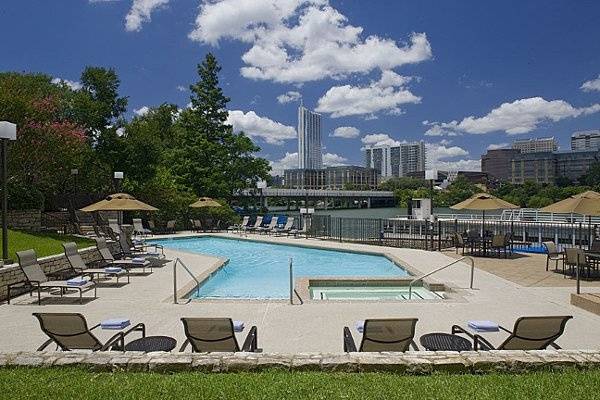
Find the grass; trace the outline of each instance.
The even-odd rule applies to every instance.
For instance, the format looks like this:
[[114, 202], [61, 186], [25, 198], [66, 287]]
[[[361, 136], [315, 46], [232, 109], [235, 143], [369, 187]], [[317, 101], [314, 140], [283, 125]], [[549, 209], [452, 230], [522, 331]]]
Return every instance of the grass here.
[[596, 399], [600, 390], [600, 370], [583, 371], [569, 370], [561, 373], [541, 372], [518, 375], [509, 374], [406, 376], [383, 373], [350, 374], [346, 373], [294, 372], [271, 371], [256, 373], [209, 374], [189, 372], [170, 374], [136, 373], [123, 372], [111, 373], [95, 373], [76, 368], [0, 368], [0, 393], [4, 393], [3, 398], [16, 399], [50, 398], [55, 399], [178, 399], [315, 399], [358, 399], [362, 400], [379, 399], [519, 399]]
[[[9, 250], [10, 258], [16, 261], [16, 251], [31, 249], [35, 250], [38, 257], [41, 257], [50, 255], [63, 253], [62, 243], [71, 241], [76, 242], [79, 248], [92, 246], [94, 242], [92, 240], [73, 236], [47, 232], [29, 232], [14, 230], [9, 230], [8, 239], [9, 237]], [[0, 236], [1, 239], [1, 231]]]

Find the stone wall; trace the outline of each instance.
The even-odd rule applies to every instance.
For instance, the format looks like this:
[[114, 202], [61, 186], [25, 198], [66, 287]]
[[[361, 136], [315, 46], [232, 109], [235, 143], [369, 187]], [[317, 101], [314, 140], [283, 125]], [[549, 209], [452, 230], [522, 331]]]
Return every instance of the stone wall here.
[[[18, 264], [10, 264], [0, 268], [0, 301], [6, 300], [7, 292], [7, 286], [10, 284], [19, 282], [24, 280], [24, 276]], [[40, 265], [46, 274], [70, 268], [70, 265], [64, 254], [55, 255], [46, 257], [42, 257], [38, 259]], [[94, 246], [79, 250], [83, 259], [86, 263], [88, 262], [100, 260], [101, 258], [99, 253]], [[116, 242], [108, 243], [110, 249], [114, 253], [121, 250]]]
[[7, 223], [9, 228], [16, 229], [31, 231], [39, 231], [41, 228], [41, 210], [9, 210], [7, 214]]
[[25, 366], [47, 367], [54, 366], [78, 366], [94, 371], [143, 371], [166, 372], [188, 371], [209, 372], [227, 372], [258, 371], [270, 369], [278, 369], [286, 371], [320, 371], [361, 372], [384, 371], [401, 374], [464, 373], [478, 374], [499, 372], [520, 373], [544, 370], [559, 371], [569, 368], [587, 369], [600, 367], [600, 350], [541, 350], [539, 351], [440, 352], [374, 353], [300, 353], [296, 354], [266, 353], [169, 353], [158, 352], [145, 354], [140, 352], [32, 352], [0, 353], [0, 367]]

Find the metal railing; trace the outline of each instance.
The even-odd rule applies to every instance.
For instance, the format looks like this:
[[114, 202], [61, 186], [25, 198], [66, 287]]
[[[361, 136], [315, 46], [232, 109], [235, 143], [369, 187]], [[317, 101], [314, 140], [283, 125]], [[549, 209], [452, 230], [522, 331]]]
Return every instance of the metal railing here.
[[419, 282], [428, 277], [438, 272], [458, 263], [464, 260], [469, 260], [471, 265], [470, 276], [470, 284], [469, 288], [473, 290], [474, 276], [474, 259], [468, 256], [464, 256], [459, 259], [452, 262], [420, 276], [412, 280], [409, 284], [409, 301], [412, 296], [412, 288], [415, 283]]
[[185, 264], [183, 262], [180, 258], [176, 258], [173, 264], [173, 300], [174, 304], [179, 304], [178, 302], [177, 289], [177, 265], [179, 264], [192, 278], [196, 283], [199, 290], [200, 283], [198, 280]]

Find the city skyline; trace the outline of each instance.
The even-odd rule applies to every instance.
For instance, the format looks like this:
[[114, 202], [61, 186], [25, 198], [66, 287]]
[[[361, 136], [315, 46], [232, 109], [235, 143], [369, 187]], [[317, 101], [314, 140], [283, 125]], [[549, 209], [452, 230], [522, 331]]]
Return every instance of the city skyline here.
[[128, 118], [143, 114], [166, 99], [182, 108], [189, 103], [189, 85], [195, 81], [196, 65], [208, 51], [214, 53], [222, 65], [221, 80], [225, 94], [231, 98], [229, 120], [236, 130], [243, 129], [262, 149], [260, 155], [271, 161], [275, 171], [298, 166], [296, 111], [299, 101], [322, 115], [323, 165], [363, 165], [365, 146], [424, 140], [430, 165], [441, 170], [477, 169], [485, 149], [510, 146], [513, 140], [554, 136], [561, 149], [568, 149], [572, 132], [600, 129], [600, 27], [597, 23], [600, 9], [598, 2], [540, 1], [488, 4], [470, 0], [450, 5], [432, 1], [413, 3], [371, 2], [367, 14], [359, 2], [325, 1], [254, 1], [241, 8], [239, 0], [178, 2], [171, 0], [84, 0], [76, 2], [4, 2], [1, 31], [6, 40], [0, 65], [1, 70], [44, 72], [77, 88], [80, 73], [86, 65], [114, 67], [121, 80], [121, 93], [129, 98]]

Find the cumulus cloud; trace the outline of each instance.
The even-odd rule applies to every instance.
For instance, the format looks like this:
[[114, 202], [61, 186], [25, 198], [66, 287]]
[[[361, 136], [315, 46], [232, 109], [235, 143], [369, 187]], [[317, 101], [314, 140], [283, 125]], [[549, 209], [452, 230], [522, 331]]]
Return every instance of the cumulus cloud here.
[[187, 87], [182, 85], [178, 85], [177, 87], [176, 85], [176, 89], [180, 92], [187, 92], [188, 90], [188, 88]]
[[278, 96], [277, 97], [277, 101], [281, 104], [283, 104], [300, 100], [302, 96], [299, 92], [295, 91], [289, 91], [285, 93]]
[[52, 78], [51, 83], [58, 85], [59, 85], [63, 84], [67, 86], [71, 89], [75, 91], [79, 90], [84, 86], [79, 82], [66, 79], [58, 78]]
[[191, 40], [216, 46], [223, 38], [246, 42], [250, 47], [242, 57], [245, 66], [241, 68], [241, 75], [251, 79], [298, 83], [330, 78], [338, 79], [354, 73], [367, 73], [375, 69], [388, 70], [404, 65], [417, 63], [430, 59], [432, 55], [430, 44], [425, 33], [413, 33], [404, 43], [374, 35], [365, 36], [362, 27], [349, 24], [348, 19], [325, 0], [224, 0], [220, 1], [205, 1], [200, 8], [193, 31], [189, 35]]
[[240, 110], [230, 111], [226, 123], [232, 125], [235, 132], [242, 131], [251, 138], [259, 138], [270, 144], [281, 145], [284, 141], [297, 138], [296, 131], [293, 127], [284, 125], [268, 118], [259, 116], [253, 111], [244, 112]]
[[141, 107], [133, 110], [134, 114], [135, 114], [138, 116], [143, 116], [147, 114], [150, 110], [151, 109], [147, 106], [143, 106]]
[[169, 0], [134, 0], [131, 7], [125, 18], [125, 27], [127, 31], [140, 31], [143, 23], [150, 21], [152, 12], [161, 7], [169, 3]]
[[358, 137], [360, 134], [360, 132], [358, 128], [347, 126], [343, 126], [336, 128], [331, 135], [333, 137], [343, 138], [347, 138], [349, 139]]
[[588, 107], [577, 108], [562, 100], [556, 100], [548, 101], [540, 97], [534, 97], [516, 100], [511, 103], [504, 103], [492, 110], [486, 115], [481, 117], [469, 116], [460, 121], [453, 121], [445, 123], [431, 123], [431, 128], [424, 134], [429, 135], [442, 135], [447, 132], [463, 132], [473, 134], [484, 134], [497, 131], [502, 131], [512, 135], [531, 132], [544, 122], [556, 122], [568, 118], [574, 118], [598, 112], [600, 111], [600, 104], [594, 104]]
[[600, 74], [596, 79], [594, 79], [584, 82], [580, 88], [584, 91], [588, 92], [593, 91], [600, 91]]
[[345, 165], [348, 160], [344, 157], [334, 153], [325, 153], [322, 157], [324, 166], [338, 166]]
[[510, 144], [508, 143], [499, 143], [497, 144], [490, 144], [487, 146], [487, 150], [494, 150], [506, 148], [510, 146]]
[[426, 161], [428, 168], [441, 170], [456, 171], [461, 170], [478, 171], [481, 169], [480, 160], [476, 160], [464, 158], [469, 155], [468, 151], [458, 146], [447, 146], [441, 143], [425, 143], [427, 160]]
[[332, 118], [356, 115], [365, 115], [373, 117], [377, 113], [381, 111], [386, 111], [390, 114], [397, 115], [403, 113], [399, 106], [403, 104], [413, 103], [419, 103], [422, 99], [415, 95], [404, 86], [412, 79], [399, 75], [392, 71], [384, 71], [381, 76], [380, 80], [371, 82], [368, 86], [353, 86], [349, 85], [335, 86], [329, 89], [318, 101], [316, 112], [329, 113]]
[[392, 138], [387, 134], [379, 133], [381, 134], [371, 134], [365, 135], [362, 139], [361, 137], [361, 142], [366, 146], [371, 147], [388, 145], [389, 146], [397, 146], [405, 142], [396, 141], [396, 140]]
[[[269, 163], [271, 167], [271, 175], [283, 175], [283, 171], [286, 169], [294, 169], [298, 168], [298, 153], [296, 152], [290, 153], [286, 152], [284, 156], [280, 159], [274, 161], [270, 161]], [[324, 153], [323, 156], [323, 162], [324, 166], [336, 166], [345, 165], [348, 160], [344, 157], [334, 153]]]

